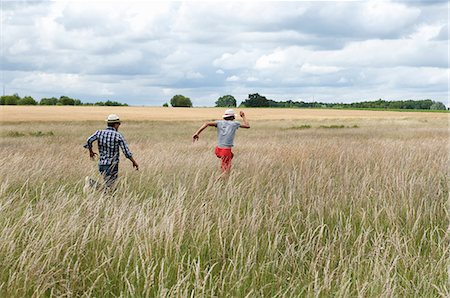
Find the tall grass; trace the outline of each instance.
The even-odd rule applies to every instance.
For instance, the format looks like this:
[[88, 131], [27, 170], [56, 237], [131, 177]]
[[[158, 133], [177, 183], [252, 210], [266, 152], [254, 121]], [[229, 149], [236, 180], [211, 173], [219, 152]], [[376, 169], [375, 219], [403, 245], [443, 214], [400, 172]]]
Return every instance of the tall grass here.
[[[281, 296], [346, 296], [449, 297], [447, 268], [448, 250], [448, 214], [446, 208], [448, 189], [447, 122], [424, 122], [401, 119], [397, 121], [353, 121], [360, 129], [327, 130], [323, 129], [293, 130], [285, 129], [300, 124], [286, 121], [252, 122], [251, 130], [238, 130], [232, 173], [228, 180], [216, 181], [219, 171], [219, 162], [213, 153], [215, 139], [214, 130], [205, 131], [198, 143], [192, 145], [190, 137], [200, 123], [188, 122], [128, 122], [121, 127], [142, 170], [135, 172], [128, 161], [121, 161], [119, 183], [115, 194], [91, 193], [85, 195], [81, 192], [85, 175], [96, 176], [96, 166], [81, 146], [89, 134], [103, 123], [57, 124], [53, 123], [4, 125], [1, 129], [7, 131], [51, 130], [54, 135], [43, 138], [23, 137], [3, 137], [0, 176], [0, 297], [42, 296], [135, 297], [171, 296], [264, 297]], [[309, 121], [315, 127], [333, 123]]]

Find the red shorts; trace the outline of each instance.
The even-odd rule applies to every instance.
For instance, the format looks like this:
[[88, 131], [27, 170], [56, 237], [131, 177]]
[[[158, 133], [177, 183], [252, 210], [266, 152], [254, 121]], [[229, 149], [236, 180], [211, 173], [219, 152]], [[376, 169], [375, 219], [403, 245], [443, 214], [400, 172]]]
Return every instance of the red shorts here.
[[218, 158], [221, 158], [221, 167], [222, 171], [226, 171], [230, 169], [231, 167], [231, 161], [234, 155], [231, 150], [231, 148], [222, 148], [216, 147], [215, 149], [215, 153]]

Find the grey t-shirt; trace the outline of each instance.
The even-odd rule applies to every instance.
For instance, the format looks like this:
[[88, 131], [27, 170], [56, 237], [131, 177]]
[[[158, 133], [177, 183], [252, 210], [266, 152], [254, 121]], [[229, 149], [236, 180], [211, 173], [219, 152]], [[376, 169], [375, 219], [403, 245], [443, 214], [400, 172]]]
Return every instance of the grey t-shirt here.
[[223, 148], [229, 148], [233, 147], [233, 143], [236, 131], [240, 126], [240, 124], [238, 121], [222, 120], [219, 120], [215, 121], [217, 125], [218, 143], [218, 147]]

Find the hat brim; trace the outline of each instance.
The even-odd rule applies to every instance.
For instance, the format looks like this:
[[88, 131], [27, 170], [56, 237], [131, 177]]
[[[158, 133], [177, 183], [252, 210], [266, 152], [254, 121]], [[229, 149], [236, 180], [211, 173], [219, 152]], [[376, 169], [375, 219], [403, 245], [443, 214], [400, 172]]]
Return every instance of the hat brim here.
[[114, 123], [119, 123], [122, 121], [118, 120], [106, 120], [106, 122], [111, 124]]
[[235, 117], [236, 119], [237, 115], [238, 114], [225, 114], [221, 117], [226, 118], [231, 117]]

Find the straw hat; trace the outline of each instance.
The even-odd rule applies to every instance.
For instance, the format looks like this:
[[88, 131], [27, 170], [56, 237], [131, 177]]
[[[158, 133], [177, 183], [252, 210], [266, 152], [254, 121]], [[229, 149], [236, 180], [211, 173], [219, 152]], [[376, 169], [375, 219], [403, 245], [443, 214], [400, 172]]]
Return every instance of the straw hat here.
[[233, 109], [227, 109], [224, 113], [223, 118], [232, 117], [236, 117], [236, 115]]
[[118, 115], [114, 114], [110, 114], [109, 116], [108, 114], [107, 120], [106, 118], [107, 123], [120, 123], [120, 120]]

